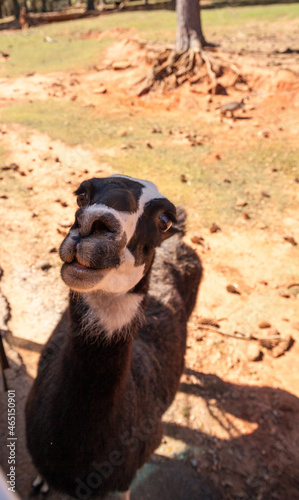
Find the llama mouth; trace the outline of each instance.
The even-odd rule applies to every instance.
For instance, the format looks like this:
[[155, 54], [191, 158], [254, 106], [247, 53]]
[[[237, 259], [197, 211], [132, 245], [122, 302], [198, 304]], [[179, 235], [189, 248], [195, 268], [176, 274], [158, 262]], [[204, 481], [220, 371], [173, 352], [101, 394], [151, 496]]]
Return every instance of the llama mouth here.
[[75, 269], [79, 271], [86, 271], [90, 270], [94, 271], [97, 269], [92, 268], [81, 263], [76, 259], [73, 261], [72, 261], [70, 265]]

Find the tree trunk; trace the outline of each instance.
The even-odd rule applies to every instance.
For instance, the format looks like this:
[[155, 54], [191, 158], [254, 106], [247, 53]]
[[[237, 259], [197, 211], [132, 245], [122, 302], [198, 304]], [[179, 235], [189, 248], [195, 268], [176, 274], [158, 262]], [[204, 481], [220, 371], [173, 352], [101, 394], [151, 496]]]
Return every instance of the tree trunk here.
[[187, 52], [189, 49], [200, 50], [202, 46], [207, 45], [203, 34], [201, 25], [200, 6], [199, 0], [177, 0], [177, 5], [176, 9], [177, 13], [177, 34], [175, 48], [176, 52]]
[[95, 0], [87, 0], [87, 6], [86, 10], [89, 11], [95, 10], [94, 1]]
[[19, 19], [20, 11], [20, 7], [18, 1], [19, 0], [13, 0], [13, 12], [16, 19]]

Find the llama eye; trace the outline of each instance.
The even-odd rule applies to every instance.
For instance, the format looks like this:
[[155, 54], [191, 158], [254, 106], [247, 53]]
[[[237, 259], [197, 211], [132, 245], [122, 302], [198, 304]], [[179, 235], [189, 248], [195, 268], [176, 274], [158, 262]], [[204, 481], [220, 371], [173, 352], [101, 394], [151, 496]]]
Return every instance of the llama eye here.
[[77, 199], [77, 203], [80, 208], [85, 206], [87, 203], [88, 199], [86, 193], [82, 193], [78, 195]]
[[158, 221], [159, 219], [159, 227], [162, 232], [166, 232], [172, 225], [172, 222], [166, 214], [162, 214], [161, 216], [160, 214]]

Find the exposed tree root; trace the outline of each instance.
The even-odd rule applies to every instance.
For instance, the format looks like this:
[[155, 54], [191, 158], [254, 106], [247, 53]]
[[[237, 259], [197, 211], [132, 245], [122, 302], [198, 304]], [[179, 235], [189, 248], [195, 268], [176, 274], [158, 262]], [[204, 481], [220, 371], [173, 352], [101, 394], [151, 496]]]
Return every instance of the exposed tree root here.
[[220, 59], [220, 63], [210, 55], [212, 54], [217, 55], [216, 49], [205, 49], [197, 50], [191, 49], [187, 52], [179, 53], [169, 48], [159, 48], [148, 45], [146, 48], [146, 58], [151, 67], [148, 73], [142, 80], [138, 82], [137, 93], [138, 96], [144, 95], [152, 90], [168, 91], [180, 86], [187, 81], [194, 92], [202, 92], [214, 94], [226, 94], [226, 87], [234, 87], [240, 84], [246, 86], [247, 84], [237, 67], [227, 61]]

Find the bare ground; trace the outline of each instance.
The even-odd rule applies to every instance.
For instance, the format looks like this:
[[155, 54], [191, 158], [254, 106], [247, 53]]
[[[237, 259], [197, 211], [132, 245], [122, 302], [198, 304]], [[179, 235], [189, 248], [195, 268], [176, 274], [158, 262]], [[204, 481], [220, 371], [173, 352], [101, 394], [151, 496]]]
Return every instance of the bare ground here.
[[[299, 498], [299, 389], [298, 378], [299, 338], [298, 285], [299, 281], [298, 250], [299, 233], [298, 212], [290, 208], [281, 220], [278, 207], [272, 218], [278, 222], [270, 228], [260, 222], [247, 227], [243, 209], [235, 224], [215, 233], [202, 226], [195, 228], [202, 238], [199, 244], [193, 243], [191, 232], [186, 240], [196, 248], [203, 261], [204, 277], [196, 309], [190, 321], [185, 373], [175, 401], [165, 416], [165, 436], [162, 444], [135, 486], [135, 498], [162, 499], [295, 499]], [[2, 328], [13, 332], [13, 350], [8, 351], [14, 370], [8, 370], [8, 384], [17, 388], [19, 447], [17, 485], [21, 498], [27, 498], [33, 469], [25, 449], [22, 411], [28, 388], [35, 373], [40, 350], [65, 309], [67, 292], [59, 277], [58, 247], [71, 222], [74, 210], [73, 189], [85, 178], [111, 174], [113, 169], [106, 163], [100, 164], [92, 151], [53, 140], [45, 134], [15, 124], [1, 127], [0, 144], [9, 154], [10, 172], [17, 184], [8, 197], [0, 199], [1, 217], [1, 267], [4, 271], [0, 289], [10, 305], [10, 320]], [[134, 106], [145, 115], [158, 114], [161, 106], [184, 116], [184, 111], [197, 103], [199, 117], [213, 125], [219, 118], [215, 108], [222, 103], [244, 95], [249, 88], [230, 89], [230, 96], [215, 96], [207, 103], [205, 85], [190, 90], [189, 82], [179, 90], [162, 95], [160, 91], [140, 99], [133, 92], [148, 66], [144, 50], [137, 40], [122, 40], [108, 52], [102, 68], [72, 73], [32, 76], [0, 81], [0, 106], [4, 107], [14, 102], [53, 98], [58, 100], [75, 99], [83, 105], [92, 105], [106, 113], [118, 105]], [[269, 137], [283, 137], [289, 147], [298, 141], [298, 77], [294, 72], [298, 66], [298, 53], [287, 66], [271, 44], [271, 56], [261, 55], [258, 67], [255, 53], [239, 54], [234, 60], [254, 91], [251, 98], [250, 120], [227, 121], [227, 136], [215, 138], [213, 155], [246, 142], [256, 143]], [[222, 333], [241, 332], [244, 336], [266, 337], [276, 335], [275, 328], [283, 338], [292, 337], [277, 358], [270, 343], [234, 338], [200, 328], [208, 320], [218, 324]], [[298, 183], [294, 179], [284, 189], [293, 200], [298, 200]], [[2, 410], [1, 441], [6, 437], [5, 410]], [[121, 62], [126, 69], [113, 69], [114, 62]], [[218, 51], [213, 57], [228, 57], [227, 53]], [[229, 293], [227, 285], [233, 286], [239, 293]], [[268, 328], [259, 329], [260, 322], [269, 322]], [[1, 404], [5, 407], [5, 394], [1, 393]], [[1, 182], [10, 182], [3, 172]], [[22, 356], [23, 364], [16, 355], [16, 351]], [[50, 498], [61, 498], [55, 492]], [[184, 140], [179, 136], [168, 140]]]

